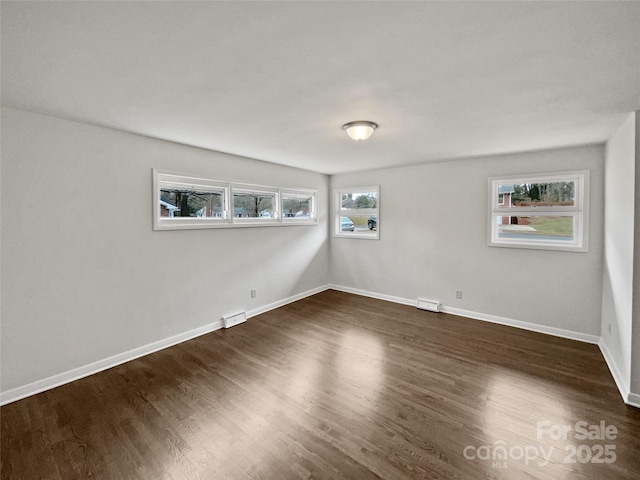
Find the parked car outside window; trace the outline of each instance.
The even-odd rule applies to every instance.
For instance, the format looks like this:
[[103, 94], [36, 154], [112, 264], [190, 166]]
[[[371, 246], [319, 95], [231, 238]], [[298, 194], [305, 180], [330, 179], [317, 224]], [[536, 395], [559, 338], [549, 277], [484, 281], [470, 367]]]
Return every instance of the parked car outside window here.
[[341, 217], [341, 231], [349, 231], [353, 232], [355, 227], [353, 222], [352, 222], [350, 218], [346, 217], [342, 216], [344, 217]]
[[377, 216], [370, 216], [368, 219], [368, 226], [369, 230], [372, 230], [377, 229]]

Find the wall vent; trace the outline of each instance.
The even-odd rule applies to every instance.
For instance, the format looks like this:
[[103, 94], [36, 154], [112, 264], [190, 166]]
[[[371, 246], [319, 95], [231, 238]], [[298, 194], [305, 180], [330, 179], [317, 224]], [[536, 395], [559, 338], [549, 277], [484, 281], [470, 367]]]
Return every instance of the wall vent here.
[[418, 310], [419, 309], [435, 312], [439, 312], [440, 310], [440, 302], [432, 300], [418, 299], [417, 306]]
[[223, 318], [224, 326], [224, 328], [229, 328], [244, 322], [247, 320], [245, 311], [237, 314]]

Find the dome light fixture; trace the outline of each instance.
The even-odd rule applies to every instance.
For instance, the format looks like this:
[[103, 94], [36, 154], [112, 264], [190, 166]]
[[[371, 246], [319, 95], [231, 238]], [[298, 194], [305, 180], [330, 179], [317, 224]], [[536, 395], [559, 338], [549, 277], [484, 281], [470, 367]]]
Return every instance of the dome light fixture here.
[[342, 127], [351, 138], [356, 141], [365, 140], [371, 136], [374, 131], [379, 126], [375, 123], [370, 121], [354, 121], [346, 124]]

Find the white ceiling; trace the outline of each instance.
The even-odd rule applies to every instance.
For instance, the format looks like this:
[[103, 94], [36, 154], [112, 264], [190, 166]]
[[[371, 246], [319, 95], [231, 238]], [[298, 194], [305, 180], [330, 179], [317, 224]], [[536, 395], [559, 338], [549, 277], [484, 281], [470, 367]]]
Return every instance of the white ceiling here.
[[[2, 2], [2, 105], [13, 107], [330, 174], [380, 167], [606, 141], [629, 112], [640, 110], [640, 2], [495, 2]], [[360, 119], [375, 121], [381, 126], [368, 141], [356, 143], [343, 133], [341, 124]]]

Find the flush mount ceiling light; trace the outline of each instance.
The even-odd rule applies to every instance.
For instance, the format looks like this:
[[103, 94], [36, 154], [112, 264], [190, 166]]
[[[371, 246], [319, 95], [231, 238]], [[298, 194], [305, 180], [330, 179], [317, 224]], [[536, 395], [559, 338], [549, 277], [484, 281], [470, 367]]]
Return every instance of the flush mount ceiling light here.
[[378, 126], [376, 123], [368, 121], [354, 121], [346, 124], [342, 127], [346, 132], [352, 139], [357, 141], [361, 140], [365, 140], [371, 136], [373, 132]]

